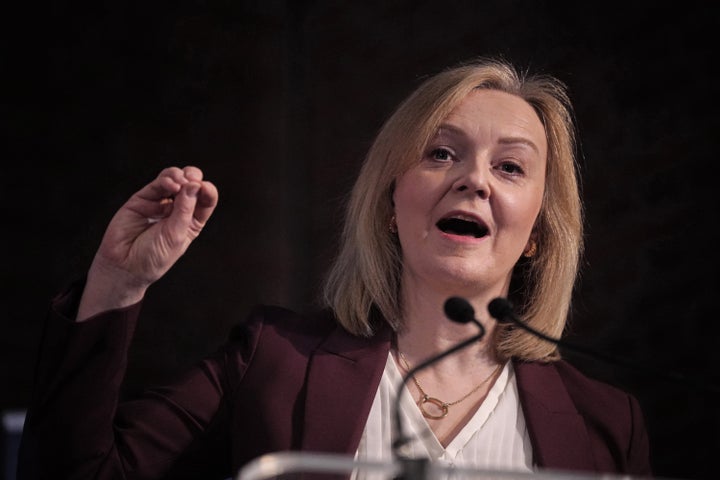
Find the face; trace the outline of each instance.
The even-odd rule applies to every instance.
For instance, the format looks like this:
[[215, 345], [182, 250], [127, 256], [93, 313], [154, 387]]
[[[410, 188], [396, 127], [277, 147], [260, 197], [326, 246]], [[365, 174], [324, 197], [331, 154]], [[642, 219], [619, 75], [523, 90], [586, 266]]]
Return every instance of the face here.
[[532, 107], [520, 97], [494, 90], [475, 90], [451, 112], [431, 140], [419, 162], [397, 179], [393, 197], [395, 214], [403, 258], [403, 286], [427, 285], [450, 294], [477, 294], [487, 290], [494, 295], [506, 295], [512, 269], [526, 248], [542, 204], [547, 156], [547, 143], [543, 125]]

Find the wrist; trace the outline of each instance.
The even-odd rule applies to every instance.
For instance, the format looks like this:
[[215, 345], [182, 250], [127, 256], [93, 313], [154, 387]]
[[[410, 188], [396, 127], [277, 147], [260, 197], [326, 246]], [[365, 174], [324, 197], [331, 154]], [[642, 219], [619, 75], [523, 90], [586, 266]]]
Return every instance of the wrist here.
[[85, 287], [79, 304], [76, 322], [84, 321], [102, 312], [123, 308], [133, 305], [142, 300], [149, 285], [123, 269], [108, 265], [96, 257], [88, 273]]

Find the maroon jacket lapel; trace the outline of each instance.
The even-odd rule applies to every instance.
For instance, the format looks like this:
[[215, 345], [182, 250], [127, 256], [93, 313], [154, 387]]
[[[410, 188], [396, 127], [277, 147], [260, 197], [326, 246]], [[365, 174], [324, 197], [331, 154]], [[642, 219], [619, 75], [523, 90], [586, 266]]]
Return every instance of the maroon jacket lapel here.
[[347, 421], [346, 419], [364, 419], [368, 416], [386, 361], [390, 345], [391, 331], [389, 327], [384, 327], [371, 339], [355, 337], [338, 327], [319, 347], [310, 359], [308, 371], [306, 403], [301, 448], [308, 451], [319, 451], [341, 453], [354, 453], [359, 443], [366, 421]]
[[[391, 330], [385, 327], [371, 339], [354, 337], [338, 326], [333, 333], [321, 344], [311, 358], [308, 366], [307, 389], [301, 448], [307, 451], [320, 451], [347, 454], [356, 451], [366, 422], [344, 421], [350, 418], [367, 418], [384, 368], [390, 346]], [[533, 448], [534, 462], [543, 469], [592, 470], [596, 468], [592, 452], [592, 443], [582, 417], [577, 410], [561, 378], [553, 364], [514, 362], [520, 399]]]
[[514, 362], [520, 398], [533, 449], [534, 462], [544, 469], [586, 470], [595, 468], [590, 438], [582, 417], [578, 412], [553, 364]]

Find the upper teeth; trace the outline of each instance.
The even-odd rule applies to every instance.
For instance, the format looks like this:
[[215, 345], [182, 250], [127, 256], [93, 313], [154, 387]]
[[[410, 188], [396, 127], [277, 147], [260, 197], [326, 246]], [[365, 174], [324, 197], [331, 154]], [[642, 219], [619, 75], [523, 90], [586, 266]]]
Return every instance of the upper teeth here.
[[449, 218], [472, 222], [474, 223], [478, 223], [476, 219], [473, 217], [466, 215], [454, 215], [450, 217]]

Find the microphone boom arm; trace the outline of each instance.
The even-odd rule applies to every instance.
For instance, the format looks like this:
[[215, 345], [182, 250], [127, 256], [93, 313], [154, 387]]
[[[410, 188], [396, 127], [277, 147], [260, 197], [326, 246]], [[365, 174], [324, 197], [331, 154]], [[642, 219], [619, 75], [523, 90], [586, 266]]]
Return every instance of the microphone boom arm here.
[[497, 297], [489, 303], [488, 310], [491, 316], [499, 323], [511, 323], [545, 341], [552, 343], [565, 350], [576, 352], [591, 358], [595, 359], [646, 375], [651, 375], [659, 379], [714, 393], [720, 393], [720, 386], [689, 377], [676, 372], [661, 370], [647, 366], [641, 366], [628, 360], [608, 355], [604, 353], [551, 337], [529, 326], [516, 315], [510, 301], [502, 297]]

